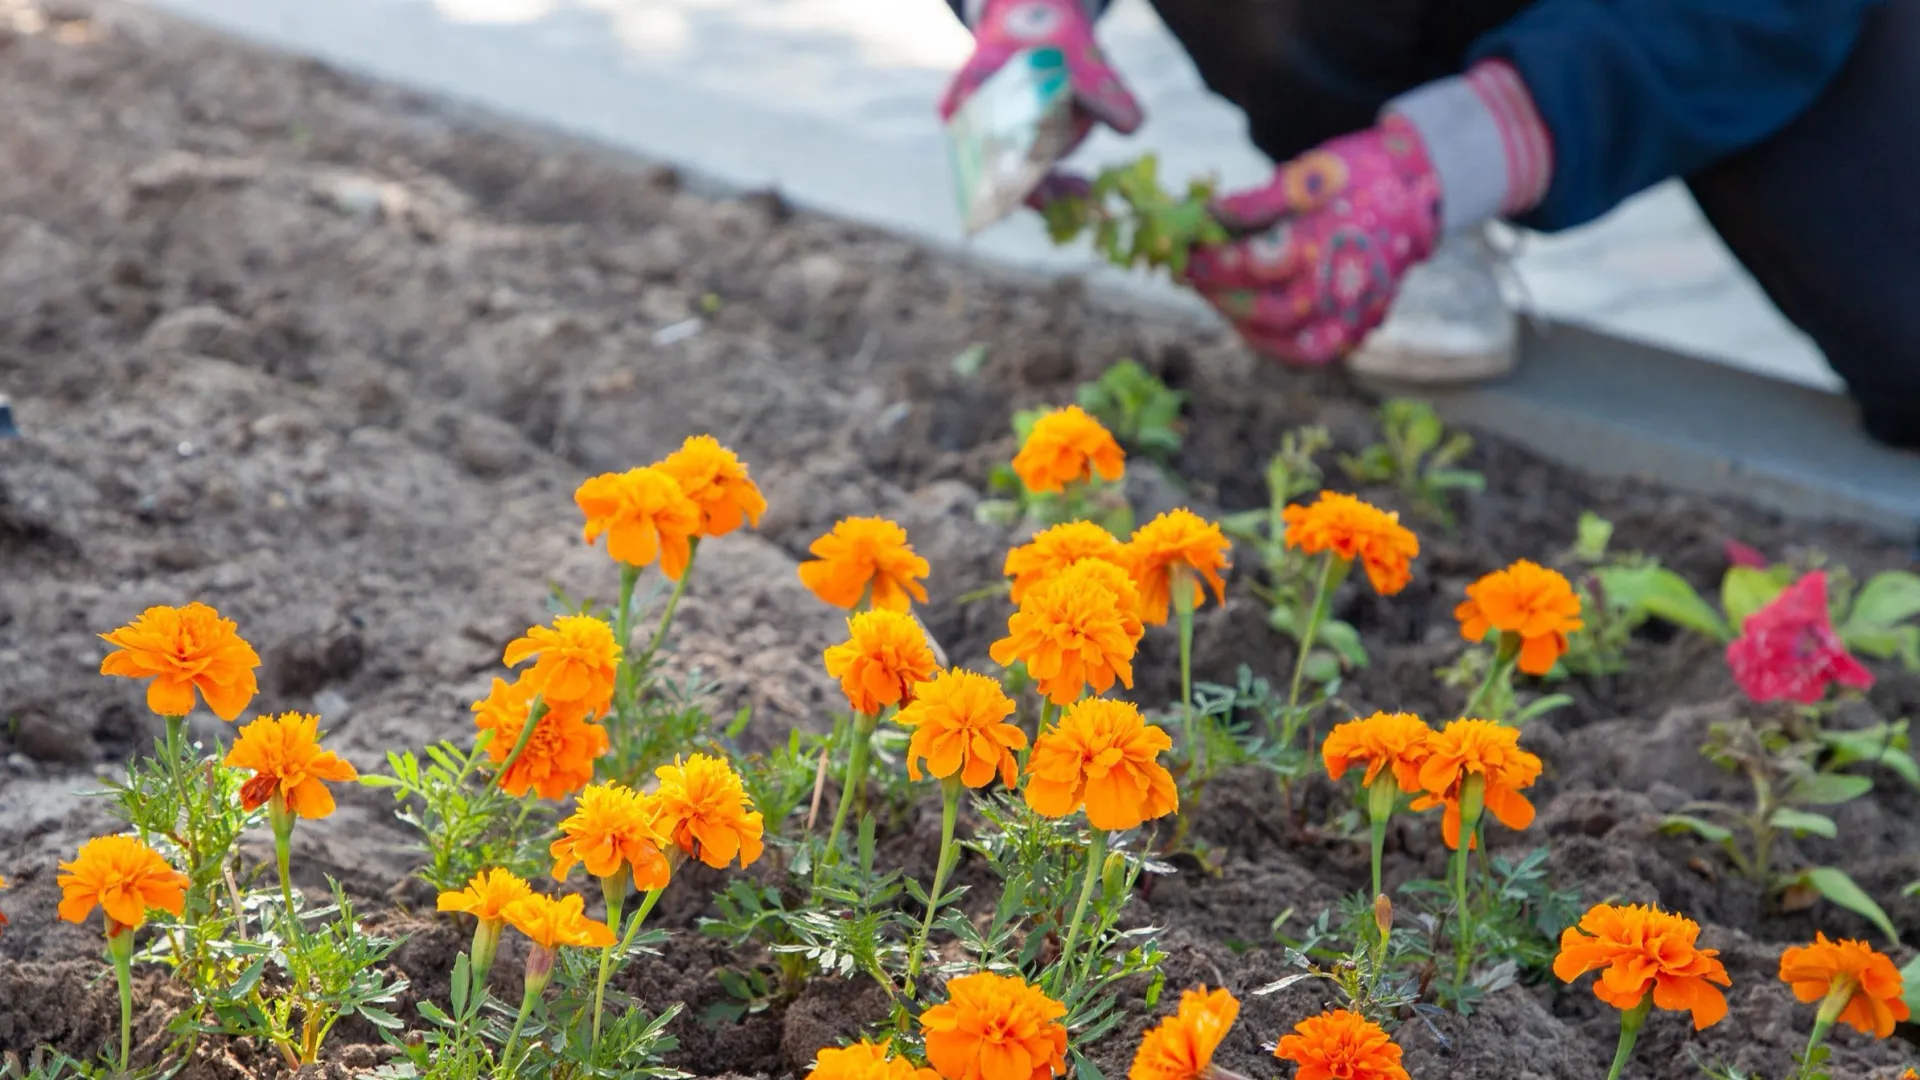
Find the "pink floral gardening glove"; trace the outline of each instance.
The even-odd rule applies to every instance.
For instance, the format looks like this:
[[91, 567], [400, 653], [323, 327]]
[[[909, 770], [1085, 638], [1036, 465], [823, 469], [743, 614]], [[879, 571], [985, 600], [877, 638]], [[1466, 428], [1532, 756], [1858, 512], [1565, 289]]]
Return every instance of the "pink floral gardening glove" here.
[[1140, 106], [1105, 59], [1095, 41], [1091, 19], [1080, 0], [986, 0], [972, 23], [976, 44], [974, 53], [951, 81], [938, 107], [942, 119], [948, 119], [984, 81], [1000, 69], [1010, 57], [1024, 49], [1052, 46], [1062, 50], [1076, 99], [1076, 130], [1072, 145], [1077, 146], [1097, 121], [1128, 135], [1137, 129], [1144, 118]]
[[1195, 252], [1185, 278], [1259, 350], [1295, 363], [1322, 365], [1350, 351], [1383, 320], [1407, 270], [1430, 255], [1442, 234], [1469, 228], [1496, 216], [1522, 214], [1542, 200], [1552, 179], [1552, 140], [1520, 75], [1506, 61], [1483, 60], [1464, 74], [1427, 84], [1394, 100], [1376, 127], [1333, 140], [1277, 168], [1269, 185], [1222, 199], [1214, 213], [1240, 240]]
[[1433, 252], [1441, 232], [1440, 184], [1418, 133], [1405, 118], [1389, 114], [1373, 129], [1335, 139], [1278, 168], [1268, 186], [1223, 198], [1215, 207], [1216, 218], [1242, 238], [1227, 244], [1196, 251], [1186, 273], [1186, 280], [1232, 323], [1253, 348], [1291, 362], [1321, 365], [1347, 352], [1382, 321], [1407, 269]]

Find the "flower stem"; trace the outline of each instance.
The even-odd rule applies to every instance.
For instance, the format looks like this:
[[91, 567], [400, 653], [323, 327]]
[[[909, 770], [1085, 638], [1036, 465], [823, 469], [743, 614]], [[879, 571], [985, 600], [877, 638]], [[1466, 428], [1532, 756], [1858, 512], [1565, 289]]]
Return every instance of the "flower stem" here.
[[[612, 957], [624, 954], [631, 945], [642, 925], [656, 904], [663, 890], [656, 888], [644, 894], [640, 908], [634, 914], [618, 944], [603, 952], [602, 967], [595, 989], [595, 1017], [593, 1033], [593, 1044], [596, 1048], [599, 1041], [601, 1010], [605, 987], [611, 975], [610, 961]], [[617, 926], [617, 916], [610, 915], [610, 925]]]
[[690, 539], [690, 549], [688, 562], [680, 577], [676, 582], [663, 610], [661, 619], [647, 648], [640, 658], [639, 665], [641, 669], [647, 668], [665, 641], [679, 603], [686, 591], [691, 579], [699, 545], [699, 537]]
[[[618, 931], [628, 883], [626, 863], [622, 863], [612, 874], [601, 877], [600, 881], [603, 897], [606, 905], [608, 926]], [[616, 943], [603, 948], [596, 980], [592, 1032], [593, 1045], [598, 1045], [603, 1008], [604, 989], [610, 977], [614, 955], [620, 946]]]
[[614, 737], [618, 744], [617, 757], [621, 776], [626, 775], [631, 767], [631, 710], [633, 694], [634, 665], [631, 650], [632, 616], [632, 599], [641, 569], [623, 562], [621, 566], [621, 578], [618, 605], [615, 615], [615, 637], [621, 651], [621, 660], [617, 672], [615, 686], [615, 713], [620, 722]]
[[277, 789], [268, 801], [268, 816], [274, 839], [276, 864], [283, 901], [289, 945], [300, 942], [302, 932], [295, 905], [290, 872], [290, 841], [294, 817], [282, 794]]
[[1652, 1006], [1652, 994], [1649, 990], [1638, 1005], [1621, 1013], [1621, 1031], [1615, 1055], [1606, 1080], [1618, 1080], [1633, 1049], [1639, 1032]]
[[1493, 700], [1497, 688], [1504, 686], [1510, 691], [1507, 697], [1511, 697], [1511, 677], [1517, 661], [1521, 645], [1519, 635], [1503, 631], [1493, 664], [1462, 710], [1462, 716], [1502, 721], [1501, 709], [1489, 713], [1484, 711]]
[[[1104, 863], [1109, 834], [1103, 830], [1094, 830], [1088, 850], [1088, 862], [1080, 893], [1070, 920], [1057, 969], [1062, 980], [1073, 967], [1074, 949], [1077, 942], [1081, 925], [1095, 885], [1099, 878]], [[1062, 983], [1056, 982], [1055, 991], [1062, 989]]]
[[[118, 987], [121, 1017], [121, 1034], [119, 1064], [119, 1071], [123, 1074], [128, 1071], [130, 1058], [132, 1010], [131, 964], [133, 952], [133, 929], [123, 927], [118, 934], [108, 936], [107, 951], [114, 970]], [[110, 930], [113, 922], [109, 918]]]
[[1194, 585], [1185, 566], [1180, 564], [1174, 568], [1171, 578], [1173, 607], [1178, 621], [1181, 683], [1181, 697], [1185, 743], [1191, 769], [1198, 776], [1206, 775], [1201, 765], [1205, 749], [1197, 734], [1192, 699], [1192, 683], [1191, 660], [1193, 644], [1194, 601], [1193, 592]]
[[1484, 807], [1485, 777], [1478, 773], [1470, 773], [1461, 781], [1458, 841], [1454, 858], [1453, 874], [1458, 924], [1456, 936], [1456, 981], [1465, 983], [1473, 958], [1474, 928], [1467, 887], [1468, 865]]
[[910, 956], [907, 978], [911, 980], [918, 975], [946, 880], [951, 871], [955, 855], [954, 840], [958, 807], [964, 788], [958, 772], [942, 781], [943, 805], [942, 809], [941, 842], [932, 886], [928, 894], [927, 911], [916, 942]]
[[511, 1070], [518, 1037], [544, 987], [536, 988], [529, 985], [523, 994], [523, 1000], [502, 1053], [501, 1063], [507, 1070]]
[[1398, 785], [1390, 769], [1383, 769], [1368, 789], [1368, 810], [1371, 829], [1371, 854], [1372, 896], [1383, 895], [1382, 864], [1386, 831], [1398, 798]]
[[1298, 706], [1308, 660], [1319, 629], [1327, 614], [1334, 585], [1335, 564], [1343, 561], [1333, 552], [1329, 551], [1324, 558], [1316, 589], [1315, 599], [1300, 638], [1298, 655], [1291, 680], [1288, 701], [1288, 716], [1292, 716]]
[[502, 763], [497, 773], [498, 782], [503, 786], [506, 778], [523, 753], [531, 738], [533, 733], [548, 711], [546, 704], [542, 698], [536, 696], [530, 704], [527, 720], [522, 726], [515, 745], [506, 759]]
[[878, 724], [878, 717], [857, 714], [852, 725], [848, 767], [840, 799], [827, 841], [826, 861], [830, 864], [837, 862], [839, 841], [856, 797], [864, 791], [870, 756], [871, 737]]

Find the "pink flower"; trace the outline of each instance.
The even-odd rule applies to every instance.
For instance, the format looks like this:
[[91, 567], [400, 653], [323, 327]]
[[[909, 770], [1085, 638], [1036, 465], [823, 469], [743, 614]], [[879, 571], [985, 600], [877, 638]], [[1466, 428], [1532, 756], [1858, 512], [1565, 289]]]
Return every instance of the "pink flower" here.
[[1728, 538], [1723, 543], [1724, 555], [1731, 566], [1763, 570], [1769, 568], [1770, 562], [1764, 553], [1754, 547], [1736, 539]]
[[1808, 705], [1822, 700], [1832, 682], [1863, 689], [1873, 686], [1874, 675], [1848, 653], [1831, 623], [1824, 572], [1813, 570], [1745, 621], [1741, 636], [1728, 646], [1727, 657], [1738, 685], [1756, 702], [1788, 700]]

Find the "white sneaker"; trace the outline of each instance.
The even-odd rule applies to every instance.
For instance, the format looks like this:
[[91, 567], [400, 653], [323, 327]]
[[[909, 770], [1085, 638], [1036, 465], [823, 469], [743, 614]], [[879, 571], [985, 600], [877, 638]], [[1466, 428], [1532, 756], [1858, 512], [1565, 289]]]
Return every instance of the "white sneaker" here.
[[1518, 319], [1503, 294], [1496, 273], [1495, 254], [1481, 229], [1446, 238], [1428, 261], [1414, 266], [1407, 274], [1383, 324], [1373, 331], [1348, 358], [1349, 370], [1360, 376], [1408, 383], [1441, 384], [1487, 380], [1509, 373], [1517, 363]]

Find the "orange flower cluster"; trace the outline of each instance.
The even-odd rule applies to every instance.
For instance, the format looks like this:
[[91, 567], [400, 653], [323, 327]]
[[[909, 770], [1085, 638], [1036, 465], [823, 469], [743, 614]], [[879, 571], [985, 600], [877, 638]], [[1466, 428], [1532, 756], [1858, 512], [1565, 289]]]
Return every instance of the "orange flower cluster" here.
[[[1427, 793], [1412, 805], [1416, 811], [1444, 805], [1443, 834], [1448, 847], [1456, 849], [1460, 846], [1462, 785], [1470, 775], [1483, 778], [1484, 809], [1509, 828], [1524, 829], [1533, 821], [1534, 807], [1519, 791], [1532, 785], [1542, 772], [1540, 758], [1518, 747], [1519, 730], [1481, 719], [1457, 719], [1428, 738], [1426, 757], [1419, 767], [1419, 784]], [[1475, 845], [1470, 836], [1469, 849]]]
[[631, 873], [636, 890], [643, 892], [666, 887], [672, 874], [661, 848], [672, 842], [660, 829], [661, 810], [657, 799], [639, 794], [618, 783], [590, 785], [581, 792], [574, 812], [559, 824], [561, 836], [551, 843], [549, 853], [554, 858], [553, 877], [563, 882], [574, 865], [581, 862], [589, 874], [605, 880], [626, 869]]
[[603, 948], [616, 944], [616, 936], [605, 923], [584, 916], [584, 901], [579, 894], [570, 894], [556, 899], [537, 893], [508, 903], [501, 912], [506, 921], [542, 949], [551, 950], [564, 946]]
[[589, 478], [576, 489], [575, 502], [586, 518], [582, 536], [589, 545], [606, 534], [610, 557], [635, 569], [659, 562], [664, 576], [678, 582], [691, 562], [694, 540], [728, 534], [745, 522], [755, 526], [768, 505], [740, 458], [709, 435], [687, 437], [680, 449], [653, 465]]
[[1183, 993], [1176, 1013], [1146, 1032], [1129, 1069], [1128, 1080], [1212, 1080], [1212, 1056], [1238, 1016], [1239, 1002], [1225, 989], [1208, 990], [1202, 986]]
[[801, 564], [798, 569], [802, 583], [825, 603], [850, 610], [860, 605], [864, 597], [875, 610], [909, 611], [912, 602], [927, 603], [927, 594], [920, 582], [931, 570], [926, 560], [915, 553], [903, 528], [890, 520], [874, 517], [856, 517], [839, 520], [829, 533], [815, 540], [808, 549], [815, 559]]
[[[3, 929], [7, 924], [8, 920], [4, 913], [0, 911], [0, 929]], [[4, 876], [0, 876], [0, 891], [3, 891], [9, 887], [7, 882]]]
[[1330, 778], [1337, 781], [1356, 763], [1365, 763], [1366, 770], [1362, 785], [1370, 788], [1382, 770], [1390, 769], [1401, 790], [1410, 793], [1421, 792], [1420, 767], [1428, 757], [1432, 729], [1415, 714], [1377, 712], [1369, 717], [1351, 720], [1335, 726], [1322, 744], [1322, 757]]
[[147, 706], [159, 716], [185, 716], [193, 710], [196, 689], [211, 711], [225, 721], [235, 721], [257, 692], [255, 670], [261, 662], [253, 647], [238, 635], [235, 621], [221, 617], [214, 608], [194, 601], [183, 607], [157, 606], [148, 608], [133, 622], [100, 637], [116, 648], [101, 661], [101, 674], [151, 679], [147, 689]]
[[886, 707], [902, 705], [913, 700], [916, 686], [931, 677], [938, 665], [921, 625], [908, 613], [883, 609], [855, 614], [848, 620], [849, 640], [828, 648], [824, 654], [826, 672], [838, 680], [854, 711], [871, 717]]
[[1126, 571], [1101, 559], [1082, 559], [1026, 594], [1018, 610], [1009, 618], [1009, 635], [990, 646], [991, 659], [1004, 666], [1023, 661], [1043, 694], [1056, 704], [1067, 705], [1078, 699], [1090, 684], [1096, 692], [1106, 692], [1117, 679], [1130, 689], [1133, 684], [1131, 661], [1145, 629], [1138, 615], [1139, 595]]
[[697, 435], [686, 438], [681, 448], [663, 459], [656, 467], [677, 481], [684, 494], [699, 508], [701, 515], [700, 535], [708, 537], [720, 536], [737, 530], [744, 521], [755, 528], [767, 507], [766, 500], [735, 453], [725, 447], [710, 435]]
[[1068, 484], [1088, 482], [1095, 475], [1108, 482], [1118, 481], [1124, 473], [1125, 455], [1119, 444], [1101, 423], [1078, 406], [1074, 405], [1048, 412], [1037, 419], [1012, 462], [1013, 470], [1028, 490], [1038, 493], [1061, 493]]
[[1567, 635], [1582, 628], [1580, 600], [1563, 574], [1521, 559], [1505, 569], [1488, 574], [1466, 588], [1468, 599], [1455, 608], [1463, 636], [1470, 641], [1482, 641], [1494, 633], [1517, 635], [1521, 643], [1517, 666], [1522, 673], [1546, 675], [1568, 648]]
[[318, 748], [318, 716], [289, 712], [276, 717], [260, 717], [242, 728], [222, 764], [230, 767], [251, 770], [256, 774], [241, 787], [241, 803], [249, 811], [267, 803], [277, 795], [291, 816], [312, 819], [323, 818], [333, 813], [336, 803], [325, 782], [350, 782], [358, 779], [356, 768], [333, 753]]
[[[605, 729], [585, 719], [584, 713], [576, 709], [548, 709], [537, 724], [520, 755], [498, 779], [502, 789], [518, 799], [531, 788], [543, 799], [561, 800], [593, 780], [595, 760], [611, 749]], [[528, 719], [532, 696], [523, 681], [511, 684], [495, 677], [489, 695], [472, 706], [478, 728], [491, 736], [484, 749], [496, 767], [506, 764]]]
[[1062, 1022], [1067, 1007], [1019, 978], [983, 972], [954, 978], [947, 983], [948, 1001], [925, 1010], [920, 1018], [928, 1061], [943, 1080], [1047, 1080], [1066, 1071], [1067, 1030]]
[[1014, 752], [1027, 748], [1026, 732], [1007, 721], [1017, 709], [996, 679], [957, 668], [940, 673], [918, 687], [914, 700], [897, 714], [896, 721], [914, 730], [909, 745], [907, 765], [910, 778], [920, 780], [919, 762], [924, 759], [929, 773], [942, 780], [958, 774], [963, 785], [976, 789], [989, 783], [997, 773], [1008, 788], [1016, 783], [1017, 765]]
[[520, 675], [519, 682], [528, 694], [538, 694], [550, 709], [563, 711], [578, 710], [590, 719], [604, 713], [611, 704], [622, 650], [606, 621], [589, 615], [563, 615], [556, 617], [552, 627], [535, 626], [507, 646], [503, 663], [512, 668], [533, 657], [535, 664]]
[[477, 873], [463, 890], [441, 892], [437, 899], [437, 910], [444, 912], [460, 912], [470, 914], [485, 924], [504, 921], [506, 909], [515, 902], [529, 898], [534, 894], [529, 884], [509, 870], [496, 868]]
[[1137, 529], [1126, 547], [1126, 560], [1141, 594], [1140, 614], [1144, 621], [1160, 626], [1168, 620], [1176, 571], [1188, 576], [1195, 606], [1204, 601], [1203, 581], [1211, 587], [1219, 603], [1225, 604], [1225, 584], [1220, 572], [1229, 568], [1228, 555], [1231, 545], [1217, 524], [1205, 520], [1187, 509], [1176, 509], [1160, 515]]
[[1064, 817], [1085, 806], [1089, 824], [1096, 830], [1113, 831], [1130, 829], [1178, 810], [1178, 793], [1170, 772], [1157, 761], [1158, 754], [1171, 747], [1171, 738], [1164, 730], [1146, 724], [1137, 707], [1129, 703], [1092, 697], [1068, 708], [1056, 727], [1039, 735], [1029, 760], [1025, 800], [1034, 811], [1046, 817]]
[[659, 561], [662, 573], [671, 580], [679, 581], [691, 560], [691, 542], [700, 532], [704, 521], [701, 506], [690, 499], [676, 478], [660, 467], [647, 467], [596, 476], [584, 481], [575, 492], [575, 502], [585, 517], [582, 540], [591, 546], [603, 533], [607, 538], [607, 552], [614, 560], [638, 569]]
[[763, 815], [752, 810], [741, 779], [724, 759], [699, 753], [657, 768], [658, 787], [652, 796], [659, 814], [654, 822], [660, 834], [688, 855], [721, 870], [737, 858], [742, 868], [758, 859], [763, 849]]
[[1101, 559], [1125, 568], [1129, 560], [1128, 552], [1119, 540], [1104, 527], [1089, 521], [1077, 520], [1056, 525], [1036, 533], [1028, 543], [1011, 549], [1005, 559], [1003, 574], [1013, 579], [1010, 591], [1011, 600], [1017, 605], [1032, 588], [1082, 559]]
[[1623, 1011], [1635, 1009], [1652, 993], [1654, 1006], [1664, 1009], [1691, 1012], [1696, 1031], [1720, 1021], [1728, 1011], [1723, 993], [1714, 987], [1732, 985], [1714, 950], [1696, 947], [1700, 927], [1690, 919], [1646, 906], [1599, 904], [1589, 910], [1575, 927], [1565, 929], [1553, 968], [1556, 977], [1570, 983], [1589, 971], [1602, 971], [1593, 988], [1599, 999]]
[[95, 907], [103, 909], [107, 919], [108, 938], [144, 925], [148, 911], [159, 910], [179, 917], [184, 908], [188, 877], [175, 869], [157, 852], [133, 836], [115, 836], [92, 838], [81, 845], [73, 862], [61, 863], [58, 884], [63, 894], [58, 909], [59, 918], [76, 924], [84, 922]]
[[1850, 1025], [1861, 1033], [1883, 1039], [1892, 1036], [1896, 1023], [1910, 1019], [1910, 1007], [1903, 998], [1904, 986], [1902, 976], [1889, 957], [1858, 940], [1832, 941], [1819, 932], [1813, 944], [1786, 948], [1780, 960], [1779, 978], [1790, 985], [1799, 1001], [1810, 1003], [1844, 995], [1844, 1003], [1833, 1016], [1833, 1020]]
[[892, 1056], [890, 1044], [862, 1040], [843, 1048], [823, 1048], [818, 1052], [815, 1063], [805, 1080], [940, 1080], [932, 1069], [915, 1067], [908, 1059]]
[[1303, 1021], [1296, 1026], [1293, 1033], [1281, 1038], [1275, 1049], [1275, 1057], [1298, 1063], [1293, 1080], [1411, 1080], [1401, 1063], [1402, 1051], [1380, 1027], [1357, 1013], [1343, 1009], [1330, 1011]]
[[1348, 564], [1359, 560], [1377, 593], [1393, 596], [1411, 581], [1410, 563], [1419, 553], [1418, 537], [1399, 523], [1397, 513], [1384, 511], [1351, 495], [1323, 490], [1312, 505], [1289, 505], [1282, 513], [1286, 525], [1285, 544], [1310, 556], [1330, 552]]

